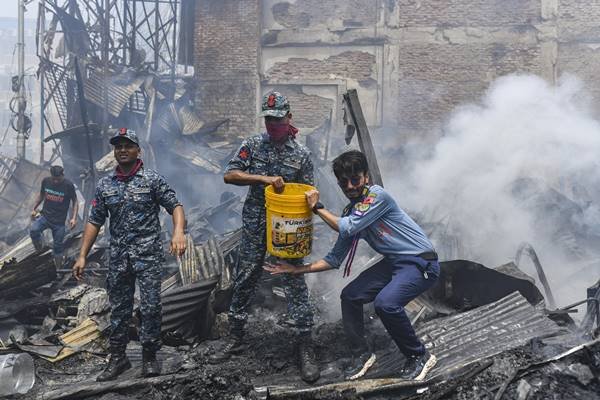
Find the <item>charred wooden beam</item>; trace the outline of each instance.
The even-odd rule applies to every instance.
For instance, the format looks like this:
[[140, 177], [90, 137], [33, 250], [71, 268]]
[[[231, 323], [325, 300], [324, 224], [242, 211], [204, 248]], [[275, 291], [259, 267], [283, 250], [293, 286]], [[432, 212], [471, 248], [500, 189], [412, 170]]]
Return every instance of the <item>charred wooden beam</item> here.
[[354, 126], [355, 126], [359, 144], [361, 150], [366, 156], [369, 167], [369, 173], [372, 183], [383, 186], [383, 183], [375, 152], [369, 131], [361, 107], [356, 89], [352, 89], [343, 95], [347, 110], [349, 111]]

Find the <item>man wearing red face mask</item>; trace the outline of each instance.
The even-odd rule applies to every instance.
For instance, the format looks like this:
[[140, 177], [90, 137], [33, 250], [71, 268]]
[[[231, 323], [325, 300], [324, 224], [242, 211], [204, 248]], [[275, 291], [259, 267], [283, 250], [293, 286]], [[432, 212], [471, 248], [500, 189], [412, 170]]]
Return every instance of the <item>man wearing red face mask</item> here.
[[[245, 350], [244, 329], [248, 316], [249, 308], [261, 275], [266, 251], [266, 225], [264, 189], [266, 185], [273, 185], [276, 192], [281, 192], [287, 182], [314, 185], [313, 166], [308, 149], [295, 140], [298, 130], [291, 124], [292, 116], [287, 98], [277, 92], [269, 92], [263, 98], [260, 116], [265, 118], [266, 133], [245, 139], [233, 158], [228, 164], [224, 178], [225, 183], [249, 187], [249, 191], [244, 205], [242, 219], [243, 230], [238, 263], [234, 279], [233, 297], [229, 313], [230, 334], [228, 340], [220, 352], [212, 357], [214, 361], [222, 360]], [[313, 309], [309, 301], [307, 286], [302, 275], [285, 275], [284, 280], [284, 288], [288, 304], [289, 317], [298, 334], [298, 352], [302, 378], [308, 382], [314, 382], [319, 378], [320, 374], [315, 358], [311, 337], [313, 321]]]

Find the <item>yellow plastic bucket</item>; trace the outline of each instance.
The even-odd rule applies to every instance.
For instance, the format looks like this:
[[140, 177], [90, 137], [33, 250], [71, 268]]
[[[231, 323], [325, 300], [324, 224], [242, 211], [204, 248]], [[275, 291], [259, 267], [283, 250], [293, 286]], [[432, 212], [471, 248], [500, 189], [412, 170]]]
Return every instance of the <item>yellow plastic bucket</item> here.
[[305, 192], [315, 189], [313, 186], [294, 183], [286, 183], [282, 193], [276, 194], [271, 184], [265, 188], [266, 210], [267, 251], [273, 256], [281, 258], [301, 258], [307, 256], [311, 253], [313, 232], [312, 211], [308, 206], [305, 196]]

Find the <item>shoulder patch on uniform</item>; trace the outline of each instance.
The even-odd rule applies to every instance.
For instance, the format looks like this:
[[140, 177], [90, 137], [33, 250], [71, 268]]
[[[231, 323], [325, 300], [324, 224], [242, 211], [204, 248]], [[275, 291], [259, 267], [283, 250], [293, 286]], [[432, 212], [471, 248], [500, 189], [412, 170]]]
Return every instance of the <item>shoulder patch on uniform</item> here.
[[365, 204], [370, 204], [374, 203], [375, 199], [374, 197], [367, 197], [363, 199], [362, 203]]
[[241, 147], [239, 153], [238, 152], [238, 157], [243, 160], [247, 160], [249, 158], [250, 154], [250, 150], [248, 146], [245, 145]]
[[355, 208], [356, 210], [364, 213], [365, 212], [369, 210], [370, 206], [370, 204], [360, 203], [356, 203]]
[[354, 210], [353, 213], [354, 215], [359, 216], [363, 216], [364, 214], [364, 212], [358, 210]]

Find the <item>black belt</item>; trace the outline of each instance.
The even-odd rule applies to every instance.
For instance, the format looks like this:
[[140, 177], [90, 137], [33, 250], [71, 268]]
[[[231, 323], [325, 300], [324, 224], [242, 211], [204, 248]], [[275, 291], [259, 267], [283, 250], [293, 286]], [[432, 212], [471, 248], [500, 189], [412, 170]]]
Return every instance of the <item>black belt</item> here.
[[[426, 252], [416, 255], [416, 256], [421, 258], [426, 261], [436, 261], [438, 260], [438, 256], [436, 252], [432, 251], [428, 252]], [[416, 266], [423, 275], [425, 279], [428, 279], [428, 274], [425, 267], [422, 266], [417, 264]]]
[[432, 251], [428, 252], [425, 252], [417, 255], [417, 257], [419, 257], [427, 261], [436, 261], [438, 260], [438, 256], [436, 252]]

